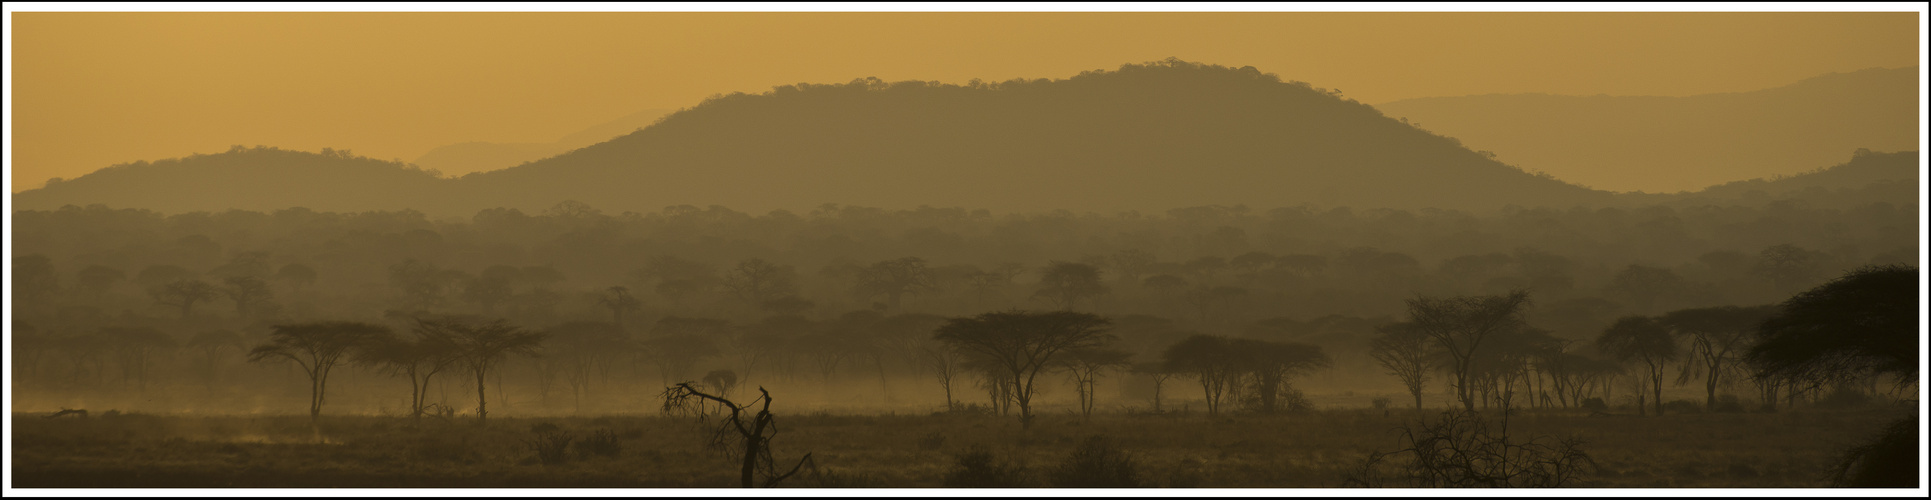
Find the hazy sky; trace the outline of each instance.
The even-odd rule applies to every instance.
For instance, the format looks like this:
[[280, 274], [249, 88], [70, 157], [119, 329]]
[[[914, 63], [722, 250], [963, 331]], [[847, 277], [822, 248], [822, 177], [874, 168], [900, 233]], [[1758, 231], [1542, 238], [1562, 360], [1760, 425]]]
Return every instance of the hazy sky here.
[[231, 145], [265, 145], [312, 151], [328, 146], [378, 158], [411, 160], [437, 146], [466, 141], [544, 142], [639, 110], [690, 106], [715, 93], [761, 92], [790, 82], [837, 83], [861, 77], [962, 83], [972, 79], [1055, 78], [1169, 57], [1260, 70], [1342, 91], [1368, 104], [1414, 97], [1523, 92], [1677, 96], [1771, 88], [1829, 72], [1918, 65], [1918, 13], [1879, 13], [13, 13], [13, 190], [39, 187], [48, 177], [75, 177], [110, 164], [221, 152]]

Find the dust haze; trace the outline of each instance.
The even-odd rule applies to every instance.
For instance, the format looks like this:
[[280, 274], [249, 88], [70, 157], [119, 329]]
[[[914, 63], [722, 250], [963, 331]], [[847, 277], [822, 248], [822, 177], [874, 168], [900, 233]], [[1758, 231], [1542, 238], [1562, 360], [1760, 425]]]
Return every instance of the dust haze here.
[[[17, 14], [7, 325], [13, 488], [548, 487], [1101, 488], [1678, 487], [1919, 488], [1923, 174], [1918, 27], [1908, 13], [1317, 14], [663, 13], [28, 13]], [[367, 54], [328, 79], [269, 85], [317, 70], [282, 59], [236, 62], [138, 93], [88, 76], [149, 66], [101, 50], [153, 35], [153, 50], [218, 43], [233, 55], [339, 38], [341, 26], [367, 28], [369, 37], [314, 51], [320, 62]], [[939, 41], [1002, 27], [1028, 43], [1080, 41], [1001, 63], [990, 41], [913, 64], [923, 44], [858, 48], [852, 33], [890, 34], [923, 26]], [[1239, 33], [1326, 46], [1301, 62], [1236, 46], [1224, 37]], [[1427, 82], [1394, 67], [1431, 50], [1468, 64]], [[744, 51], [786, 37], [827, 55], [815, 65]], [[468, 40], [493, 28], [559, 34], [525, 48]], [[1442, 26], [1485, 27], [1550, 43], [1497, 42]], [[1640, 28], [1656, 39], [1615, 42], [1570, 35]], [[1375, 26], [1373, 45], [1335, 46], [1349, 26]], [[1440, 48], [1393, 51], [1429, 37], [1398, 28], [1432, 26]], [[1545, 49], [1595, 55], [1534, 66]], [[367, 47], [436, 58], [406, 65]], [[433, 68], [458, 69], [472, 81], [442, 84]], [[392, 82], [356, 71], [393, 68]], [[613, 29], [664, 29], [620, 38]]]

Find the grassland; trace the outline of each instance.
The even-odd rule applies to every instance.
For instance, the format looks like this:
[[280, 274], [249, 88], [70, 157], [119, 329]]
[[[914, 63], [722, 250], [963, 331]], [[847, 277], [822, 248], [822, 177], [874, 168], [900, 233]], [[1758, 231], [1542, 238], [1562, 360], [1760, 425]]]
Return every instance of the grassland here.
[[[658, 415], [581, 418], [493, 418], [488, 421], [427, 419], [419, 424], [395, 417], [325, 416], [313, 425], [305, 416], [164, 416], [135, 414], [53, 419], [13, 414], [13, 476], [17, 487], [735, 487], [737, 470], [732, 460], [705, 444], [704, 425], [693, 419]], [[1396, 428], [1418, 416], [1407, 411], [1327, 410], [1295, 415], [1095, 415], [1089, 422], [1072, 415], [1043, 415], [1031, 430], [1022, 429], [1015, 418], [973, 414], [844, 416], [836, 415], [780, 415], [772, 451], [780, 462], [811, 452], [821, 473], [789, 482], [789, 486], [938, 487], [959, 453], [977, 444], [1038, 471], [1056, 462], [1087, 436], [1105, 435], [1135, 458], [1147, 484], [1210, 487], [1335, 487], [1343, 471], [1373, 449], [1394, 449]], [[1577, 436], [1601, 469], [1577, 486], [1619, 487], [1816, 487], [1835, 455], [1911, 409], [1895, 408], [1834, 411], [1815, 410], [1760, 414], [1687, 414], [1648, 418], [1555, 411], [1525, 411], [1511, 419], [1511, 433]], [[576, 456], [562, 464], [541, 464], [530, 444], [532, 427], [547, 421], [580, 438], [600, 429], [614, 432], [622, 449], [614, 456]]]

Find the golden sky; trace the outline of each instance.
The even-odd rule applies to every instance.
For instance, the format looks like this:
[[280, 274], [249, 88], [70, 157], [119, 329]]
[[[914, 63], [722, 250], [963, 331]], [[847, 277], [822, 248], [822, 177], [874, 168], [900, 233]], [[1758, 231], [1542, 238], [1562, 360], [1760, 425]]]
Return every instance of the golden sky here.
[[865, 77], [965, 82], [971, 79], [1064, 78], [1085, 71], [1168, 58], [1255, 68], [1377, 103], [1415, 97], [1524, 92], [1675, 96], [1764, 89], [1831, 72], [1918, 65], [1918, 13], [1899, 13], [62, 13], [13, 13], [12, 181], [14, 191], [39, 187], [48, 177], [75, 177], [110, 164], [220, 152], [232, 145], [266, 145], [313, 151], [328, 146], [378, 158], [411, 160], [437, 146], [468, 141], [547, 142], [595, 124], [647, 109], [688, 107], [711, 95], [801, 82], [834, 83]]

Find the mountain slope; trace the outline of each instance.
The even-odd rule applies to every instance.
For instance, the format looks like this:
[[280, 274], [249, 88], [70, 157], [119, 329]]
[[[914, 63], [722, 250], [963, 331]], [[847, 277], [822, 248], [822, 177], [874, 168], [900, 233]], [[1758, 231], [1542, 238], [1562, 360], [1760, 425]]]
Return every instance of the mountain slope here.
[[236, 148], [224, 153], [111, 166], [74, 179], [14, 194], [14, 210], [55, 209], [65, 205], [105, 204], [115, 208], [142, 208], [167, 213], [237, 209], [267, 211], [300, 206], [319, 211], [399, 210], [413, 208], [447, 197], [453, 181], [437, 178], [434, 174], [400, 164], [327, 150], [319, 154], [262, 147]]
[[422, 168], [436, 170], [448, 175], [458, 175], [506, 168], [545, 158], [628, 134], [649, 125], [666, 114], [669, 110], [653, 109], [635, 113], [576, 132], [550, 143], [522, 143], [468, 142], [440, 146], [417, 158], [414, 163]]
[[1262, 207], [1315, 203], [1359, 207], [1497, 209], [1507, 204], [1567, 206], [1605, 201], [1608, 195], [1529, 174], [1377, 113], [1373, 108], [1299, 83], [1286, 83], [1249, 67], [1236, 69], [1171, 61], [1085, 73], [1072, 78], [968, 85], [860, 80], [841, 85], [786, 86], [760, 95], [737, 94], [707, 101], [639, 132], [542, 161], [462, 178], [465, 195], [453, 208], [462, 212], [498, 204], [530, 209], [573, 198], [607, 210], [654, 211], [670, 205], [722, 205], [741, 210], [808, 209], [826, 203], [906, 208], [922, 205], [980, 207], [998, 210], [1163, 210], [1184, 206], [1242, 203]]
[[241, 151], [110, 169], [16, 197], [16, 210], [96, 203], [169, 212], [234, 208], [269, 210], [298, 205], [320, 210], [416, 209], [430, 214], [467, 216], [492, 207], [542, 210], [565, 200], [580, 201], [607, 212], [654, 212], [673, 205], [718, 205], [755, 213], [776, 209], [804, 211], [829, 203], [898, 209], [925, 205], [1015, 211], [1163, 211], [1184, 206], [1244, 204], [1262, 209], [1311, 203], [1362, 208], [1445, 208], [1489, 211], [1509, 205], [1566, 207], [1610, 202], [1611, 195], [1530, 174], [1383, 115], [1373, 108], [1300, 82], [1285, 82], [1250, 67], [1237, 69], [1171, 61], [1089, 72], [1067, 79], [960, 85], [863, 79], [846, 84], [787, 86], [759, 95], [737, 94], [710, 99], [636, 132], [544, 160], [449, 180], [389, 162], [278, 151]]
[[1404, 117], [1426, 129], [1461, 139], [1473, 149], [1495, 151], [1501, 160], [1538, 169], [1566, 180], [1604, 190], [1663, 192], [1686, 191], [1735, 180], [1790, 175], [1841, 161], [1846, 154], [1861, 148], [1883, 151], [1918, 150], [1918, 68], [1874, 69], [1815, 77], [1791, 85], [1759, 91], [1679, 97], [1572, 96], [1540, 94], [1490, 95], [1410, 99], [1376, 105], [1390, 117]]

